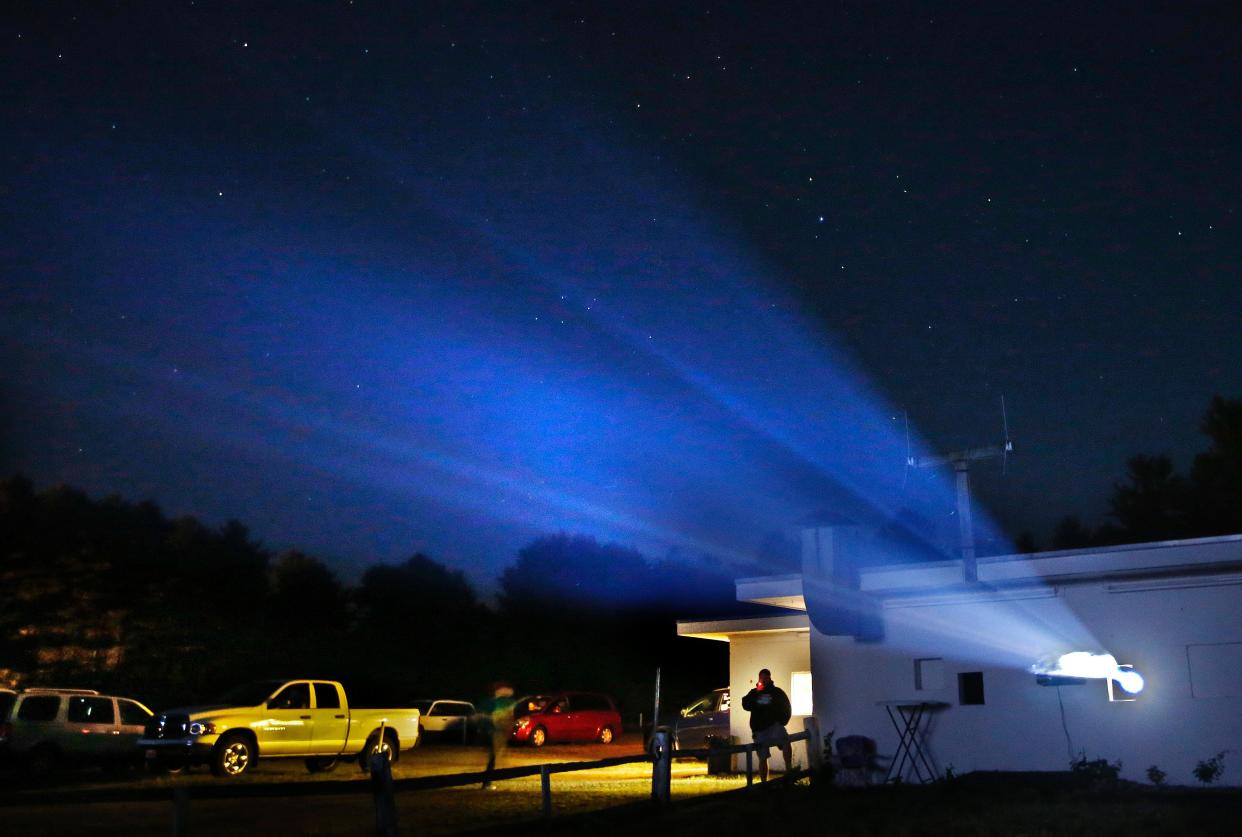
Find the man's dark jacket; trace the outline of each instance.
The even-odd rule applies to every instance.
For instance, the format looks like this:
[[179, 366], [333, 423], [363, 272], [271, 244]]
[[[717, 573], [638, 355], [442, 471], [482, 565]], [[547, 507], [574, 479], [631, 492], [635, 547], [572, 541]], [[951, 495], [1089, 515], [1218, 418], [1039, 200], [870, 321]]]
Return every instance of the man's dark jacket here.
[[775, 724], [786, 725], [791, 717], [791, 704], [785, 692], [775, 685], [769, 685], [764, 690], [752, 689], [743, 697], [742, 708], [750, 712], [750, 727], [752, 731], [762, 730]]

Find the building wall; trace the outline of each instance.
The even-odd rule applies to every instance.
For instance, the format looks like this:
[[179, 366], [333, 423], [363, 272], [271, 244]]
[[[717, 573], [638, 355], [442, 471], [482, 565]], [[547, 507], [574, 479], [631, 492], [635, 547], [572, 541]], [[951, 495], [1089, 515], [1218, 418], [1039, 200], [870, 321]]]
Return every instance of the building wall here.
[[[886, 608], [884, 641], [869, 644], [810, 632], [816, 712], [825, 731], [834, 730], [837, 737], [860, 733], [876, 740], [880, 754], [893, 754], [898, 738], [880, 701], [925, 699], [950, 704], [931, 715], [925, 740], [940, 771], [950, 766], [959, 774], [976, 770], [1065, 770], [1076, 755], [1122, 762], [1122, 778], [1144, 782], [1150, 764], [1165, 770], [1171, 784], [1193, 784], [1194, 764], [1227, 749], [1224, 784], [1242, 785], [1242, 576], [1184, 577], [1178, 579], [1082, 583], [1056, 588], [1056, 595], [1020, 603], [1020, 618], [998, 628], [995, 605], [967, 601], [926, 605], [942, 630], [928, 630]], [[1027, 658], [1012, 651], [1024, 645], [1020, 624], [1053, 626], [1069, 612], [1098, 642], [1099, 648], [1048, 648], [1049, 654], [1077, 650], [1106, 650], [1141, 671], [1148, 684], [1137, 701], [1109, 703], [1104, 681], [1057, 688], [1036, 685], [1035, 676], [1014, 661]], [[982, 671], [985, 704], [960, 705], [957, 674]], [[916, 659], [943, 658], [943, 684], [916, 689]], [[976, 654], [981, 638], [997, 649], [1010, 645], [1010, 656]], [[742, 682], [735, 662], [733, 678], [739, 690]], [[960, 642], [944, 626], [960, 628]], [[755, 665], [753, 651], [740, 669]]]
[[[794, 671], [809, 671], [811, 667], [809, 634], [805, 632], [784, 632], [771, 634], [733, 635], [730, 645], [730, 685], [732, 700], [730, 712], [731, 734], [737, 743], [750, 743], [749, 713], [741, 708], [741, 698], [755, 686], [759, 669], [770, 669], [774, 683], [790, 694], [792, 675]], [[806, 766], [805, 742], [795, 742], [793, 751], [795, 763]], [[771, 753], [770, 770], [785, 771], [783, 756], [775, 748]], [[803, 716], [793, 716], [787, 727], [791, 734], [803, 731]], [[735, 757], [735, 769], [745, 770], [744, 756]]]

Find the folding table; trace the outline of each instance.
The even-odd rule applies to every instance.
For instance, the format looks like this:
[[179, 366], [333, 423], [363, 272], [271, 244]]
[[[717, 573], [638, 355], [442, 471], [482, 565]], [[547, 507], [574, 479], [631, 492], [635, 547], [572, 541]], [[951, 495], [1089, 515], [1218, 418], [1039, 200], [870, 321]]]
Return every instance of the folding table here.
[[928, 701], [895, 700], [876, 703], [884, 707], [900, 740], [884, 781], [903, 780], [908, 764], [920, 783], [934, 782], [940, 778], [928, 756], [923, 736], [925, 729], [924, 720], [930, 712], [950, 706], [946, 702]]

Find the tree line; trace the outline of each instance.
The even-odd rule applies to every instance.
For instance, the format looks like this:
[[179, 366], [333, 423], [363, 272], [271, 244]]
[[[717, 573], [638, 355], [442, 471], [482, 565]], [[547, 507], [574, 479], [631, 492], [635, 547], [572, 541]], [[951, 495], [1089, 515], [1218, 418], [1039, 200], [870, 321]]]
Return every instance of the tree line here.
[[[154, 503], [129, 501], [117, 496], [95, 499], [67, 485], [36, 491], [30, 480], [17, 475], [0, 482], [0, 684], [78, 686], [129, 694], [159, 706], [202, 701], [245, 679], [311, 675], [343, 680], [361, 697], [384, 701], [485, 694], [488, 682], [505, 679], [524, 692], [568, 687], [613, 693], [630, 717], [649, 708], [654, 669], [662, 666], [667, 705], [675, 705], [724, 682], [729, 667], [726, 644], [676, 638], [675, 619], [743, 615], [764, 609], [735, 602], [733, 578], [770, 572], [770, 566], [726, 568], [705, 558], [650, 561], [634, 549], [572, 534], [545, 535], [524, 546], [501, 574], [496, 602], [485, 601], [462, 574], [421, 553], [395, 564], [371, 564], [356, 581], [344, 582], [325, 561], [296, 549], [274, 553], [256, 541], [241, 522], [211, 528], [193, 517], [168, 518]], [[1063, 518], [1052, 538], [1052, 548], [1065, 549], [1242, 532], [1242, 401], [1215, 397], [1200, 422], [1209, 444], [1180, 475], [1166, 455], [1135, 456], [1110, 501], [1110, 521], [1092, 530], [1074, 516]], [[1019, 537], [1019, 549], [1035, 552], [1034, 538]]]
[[[1200, 421], [1199, 429], [1206, 437], [1209, 445], [1193, 459], [1186, 473], [1180, 473], [1168, 455], [1136, 455], [1127, 462], [1126, 480], [1114, 486], [1109, 502], [1108, 520], [1096, 527], [1087, 526], [1078, 515], [1062, 517], [1052, 534], [1051, 549], [1070, 549], [1242, 533], [1242, 400], [1214, 396]], [[1018, 538], [1019, 551], [1034, 552], [1039, 546], [1028, 532]]]
[[271, 553], [235, 520], [213, 529], [192, 517], [169, 518], [151, 502], [131, 502], [116, 496], [96, 500], [66, 485], [36, 491], [30, 480], [16, 475], [0, 484], [0, 684], [86, 687], [135, 696], [157, 707], [205, 701], [234, 684], [257, 678], [312, 676], [343, 680], [362, 700], [390, 702], [427, 697], [483, 696], [490, 681], [507, 680], [524, 692], [562, 688], [599, 690], [614, 694], [630, 722], [640, 710], [649, 713], [655, 667], [663, 667], [667, 702], [685, 701], [726, 681], [727, 646], [675, 637], [675, 618], [738, 612], [731, 585], [734, 574], [706, 559], [650, 561], [634, 549], [562, 533], [537, 538], [521, 550], [500, 577], [498, 601], [486, 602], [462, 574], [420, 553], [398, 563], [370, 565], [356, 582], [346, 583], [324, 560], [297, 550]]

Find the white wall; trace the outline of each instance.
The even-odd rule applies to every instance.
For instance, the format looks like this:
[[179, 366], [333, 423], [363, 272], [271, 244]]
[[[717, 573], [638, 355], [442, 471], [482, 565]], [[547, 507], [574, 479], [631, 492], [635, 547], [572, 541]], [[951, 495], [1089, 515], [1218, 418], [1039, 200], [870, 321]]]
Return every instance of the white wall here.
[[[1134, 664], [1148, 683], [1138, 702], [1110, 703], [1102, 680], [1058, 688], [1038, 686], [1032, 673], [994, 662], [983, 663], [960, 652], [967, 645], [946, 638], [944, 633], [916, 629], [885, 609], [886, 636], [882, 643], [866, 644], [811, 632], [816, 712], [825, 731], [835, 730], [837, 737], [860, 733], [876, 740], [881, 754], [893, 754], [898, 739], [879, 701], [905, 699], [943, 700], [951, 705], [933, 715], [926, 740], [941, 770], [950, 765], [958, 775], [973, 770], [1066, 770], [1074, 753], [1123, 763], [1122, 778], [1145, 782], [1147, 767], [1154, 764], [1167, 772], [1170, 784], [1195, 784], [1191, 772], [1196, 762], [1228, 749], [1223, 784], [1242, 785], [1242, 676], [1230, 663], [1236, 659], [1242, 669], [1242, 646], [1217, 645], [1242, 642], [1242, 584], [1205, 580], [1209, 586], [1153, 589], [1169, 581], [1142, 582], [1092, 582], [1058, 588], [1057, 596], [1022, 603], [1026, 618], [1054, 623], [1070, 609], [1105, 650], [1115, 654], [1119, 662]], [[994, 604], [967, 603], [929, 605], [943, 621], [978, 637], [996, 629]], [[944, 657], [944, 688], [923, 693], [915, 690], [914, 661], [920, 657]], [[956, 674], [965, 671], [984, 671], [985, 705], [959, 706]], [[1191, 658], [1199, 662], [1192, 691]], [[738, 690], [742, 685], [735, 662], [732, 674]], [[1214, 644], [1188, 653], [1187, 645]], [[749, 654], [742, 670], [755, 665]], [[1098, 649], [1047, 649], [1051, 652]], [[1064, 706], [1064, 727], [1057, 692]]]
[[[730, 652], [730, 678], [731, 698], [730, 723], [732, 736], [737, 743], [749, 743], [752, 739], [749, 723], [750, 713], [740, 707], [742, 698], [756, 684], [758, 671], [763, 668], [769, 669], [775, 684], [790, 694], [791, 672], [811, 669], [809, 633], [805, 632], [776, 633], [732, 636]], [[777, 749], [772, 749], [769, 770], [781, 771], [785, 769], [783, 757]], [[807, 764], [804, 742], [796, 742], [793, 749], [795, 762], [803, 767]], [[787, 727], [791, 734], [803, 731], [803, 716], [794, 716]], [[735, 769], [745, 770], [744, 755], [735, 758]]]

